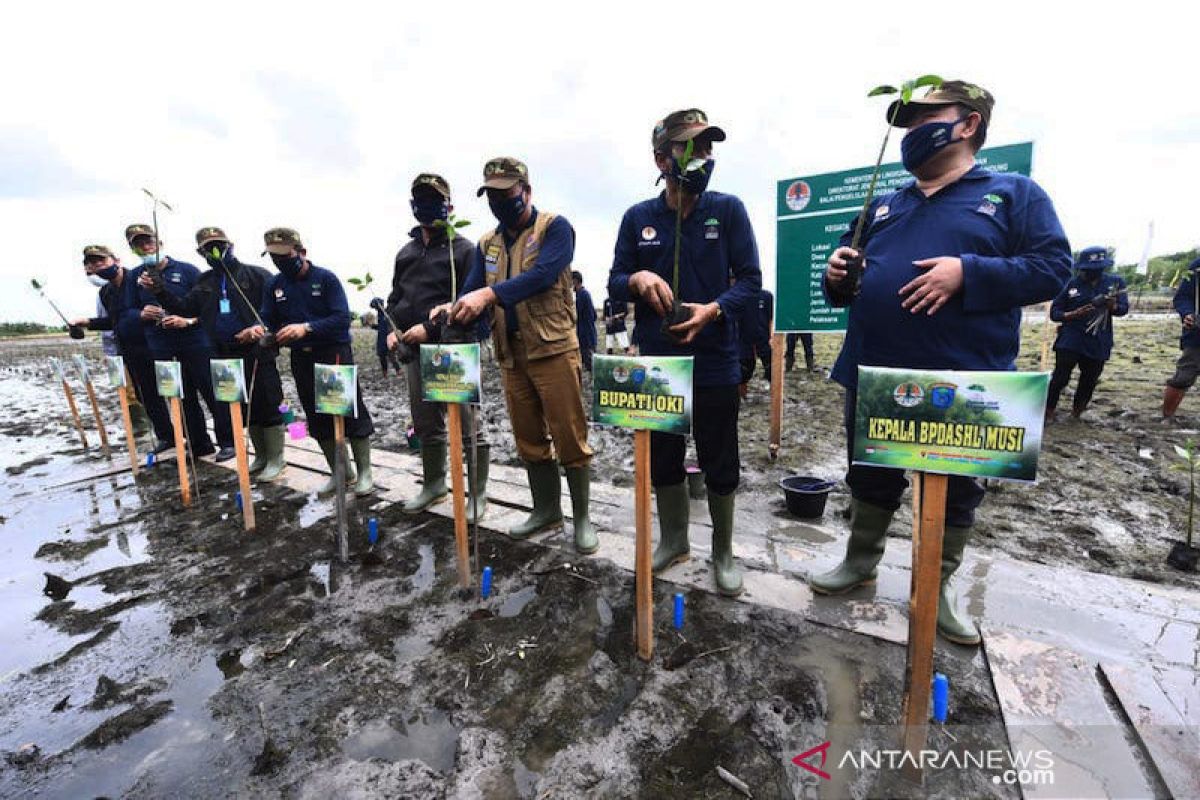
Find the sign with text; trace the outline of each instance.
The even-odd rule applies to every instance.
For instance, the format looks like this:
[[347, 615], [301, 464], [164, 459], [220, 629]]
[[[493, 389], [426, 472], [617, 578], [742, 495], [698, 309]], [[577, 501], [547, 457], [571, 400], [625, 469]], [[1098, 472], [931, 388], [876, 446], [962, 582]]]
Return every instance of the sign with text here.
[[315, 405], [318, 413], [345, 416], [357, 416], [357, 365], [342, 365], [314, 364]]
[[161, 361], [155, 360], [154, 364], [157, 389], [159, 395], [164, 398], [176, 397], [183, 398], [182, 373], [181, 363], [177, 361]]
[[593, 422], [603, 425], [686, 435], [690, 432], [693, 400], [693, 357], [639, 357], [595, 355], [593, 359], [592, 381], [593, 389]]
[[[849, 230], [867, 195], [873, 168], [869, 167], [778, 181], [777, 187], [777, 242], [775, 327], [777, 332], [845, 331], [848, 309], [829, 306], [822, 289], [823, 277], [827, 262], [843, 234]], [[982, 149], [976, 156], [978, 165], [995, 172], [1030, 175], [1032, 159], [1032, 142]], [[895, 191], [911, 180], [912, 176], [898, 163], [882, 164], [876, 188], [876, 197]]]
[[1042, 437], [1049, 373], [1026, 373], [1010, 371], [938, 371], [860, 366], [855, 411], [853, 463], [952, 475], [1029, 482], [1035, 481]]
[[461, 344], [421, 344], [420, 349], [420, 370], [423, 399], [430, 402], [459, 404], [480, 402], [481, 371], [480, 366], [480, 345], [476, 343]]
[[245, 377], [242, 359], [210, 359], [210, 373], [215, 397], [218, 401], [230, 403], [247, 401], [247, 393]]
[[105, 363], [107, 376], [112, 388], [121, 388], [126, 386], [126, 375], [123, 357], [119, 356], [106, 356]]

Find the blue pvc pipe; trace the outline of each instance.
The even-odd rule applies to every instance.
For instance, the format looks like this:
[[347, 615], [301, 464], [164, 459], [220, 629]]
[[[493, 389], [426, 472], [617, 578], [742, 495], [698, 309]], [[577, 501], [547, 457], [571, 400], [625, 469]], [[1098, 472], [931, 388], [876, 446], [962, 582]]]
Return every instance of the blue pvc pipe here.
[[370, 518], [368, 521], [368, 536], [369, 542], [372, 546], [378, 541], [378, 522], [376, 518]]
[[941, 673], [935, 673], [933, 684], [933, 716], [935, 721], [939, 723], [943, 723], [947, 720], [949, 692], [949, 686], [947, 676]]
[[674, 595], [674, 628], [678, 630], [682, 629], [684, 623], [685, 605], [684, 596], [681, 592]]
[[483, 568], [481, 583], [481, 593], [483, 598], [487, 599], [490, 595], [492, 587], [492, 568], [490, 566]]

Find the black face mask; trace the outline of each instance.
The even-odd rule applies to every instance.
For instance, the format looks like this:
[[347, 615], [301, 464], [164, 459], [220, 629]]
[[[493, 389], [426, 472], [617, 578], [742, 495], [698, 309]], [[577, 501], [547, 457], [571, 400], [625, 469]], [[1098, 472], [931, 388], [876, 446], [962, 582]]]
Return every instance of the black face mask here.
[[304, 267], [303, 259], [299, 256], [279, 255], [272, 253], [270, 256], [274, 265], [280, 273], [290, 280], [294, 280], [298, 278]]
[[118, 274], [119, 268], [117, 265], [112, 265], [98, 270], [93, 274], [107, 281], [112, 280]]
[[489, 206], [496, 219], [505, 227], [514, 231], [520, 223], [520, 219], [526, 208], [523, 192], [514, 197], [501, 197], [494, 199], [489, 195]]
[[412, 199], [410, 203], [413, 214], [417, 221], [423, 226], [432, 226], [437, 220], [446, 220], [449, 215], [449, 203], [443, 199], [434, 199], [426, 197]]

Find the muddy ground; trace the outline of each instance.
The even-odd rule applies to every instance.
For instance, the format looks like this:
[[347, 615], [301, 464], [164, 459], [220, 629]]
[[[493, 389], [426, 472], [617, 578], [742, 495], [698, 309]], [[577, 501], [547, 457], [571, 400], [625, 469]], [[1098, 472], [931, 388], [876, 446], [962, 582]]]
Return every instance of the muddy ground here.
[[[448, 522], [351, 504], [352, 563], [330, 564], [333, 504], [278, 487], [259, 486], [259, 535], [242, 534], [231, 497], [237, 486], [232, 472], [201, 464], [201, 501], [181, 511], [173, 464], [160, 464], [135, 482], [77, 445], [44, 358], [73, 351], [66, 343], [7, 344], [0, 393], [10, 413], [0, 423], [0, 599], [7, 623], [0, 628], [0, 796], [79, 797], [243, 796], [536, 797], [736, 797], [715, 773], [717, 764], [746, 781], [757, 797], [1006, 796], [986, 775], [947, 769], [918, 790], [888, 771], [835, 771], [828, 783], [791, 764], [791, 757], [828, 740], [837, 750], [893, 746], [904, 664], [904, 648], [698, 592], [687, 592], [688, 615], [681, 634], [669, 627], [672, 585], [656, 583], [657, 659], [642, 664], [632, 650], [632, 576], [604, 562], [491, 535], [482, 540], [483, 561], [495, 569], [496, 595], [483, 602], [456, 590]], [[1128, 322], [1090, 415], [1051, 429], [1037, 487], [1006, 486], [990, 495], [981, 519], [979, 543], [1029, 560], [1195, 586], [1196, 579], [1165, 568], [1166, 541], [1186, 516], [1183, 476], [1168, 471], [1170, 443], [1188, 434], [1155, 421], [1160, 388], [1176, 350], [1169, 321]], [[746, 489], [776, 503], [774, 481], [793, 470], [833, 477], [843, 470], [839, 390], [815, 374], [789, 374], [784, 449], [778, 464], [766, 459], [766, 385], [756, 379], [742, 418]], [[959, 747], [996, 747], [1005, 741], [992, 685], [980, 655], [939, 647], [938, 668], [957, 677], [950, 722]], [[382, 384], [368, 337], [361, 338], [364, 385], [385, 446], [401, 449], [406, 418], [401, 383]], [[626, 480], [630, 450], [621, 434], [599, 432], [597, 475]], [[495, 460], [516, 464], [493, 376], [484, 409]], [[378, 515], [382, 541], [365, 553], [365, 515]], [[818, 337], [818, 362], [831, 363], [837, 337]]]

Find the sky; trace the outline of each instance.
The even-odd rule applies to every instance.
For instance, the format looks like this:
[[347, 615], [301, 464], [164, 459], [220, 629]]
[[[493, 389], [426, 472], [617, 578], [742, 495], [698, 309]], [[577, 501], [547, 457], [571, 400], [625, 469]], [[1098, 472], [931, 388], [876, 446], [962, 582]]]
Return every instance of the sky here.
[[[1200, 156], [1200, 103], [1194, 88], [1194, 33], [1177, 3], [1122, 4], [1123, 11], [1024, 0], [1002, 4], [810, 3], [503, 3], [463, 1], [443, 4], [176, 3], [22, 4], [5, 10], [6, 44], [0, 51], [6, 110], [0, 118], [0, 321], [57, 319], [29, 285], [37, 277], [70, 318], [91, 314], [96, 290], [82, 278], [81, 249], [91, 243], [108, 244], [130, 265], [137, 263], [122, 240], [125, 225], [151, 219], [146, 186], [175, 208], [159, 217], [165, 253], [198, 264], [193, 235], [203, 225], [223, 226], [245, 261], [262, 264], [262, 232], [273, 226], [290, 226], [302, 233], [312, 261], [346, 278], [372, 273], [377, 291], [348, 292], [355, 311], [390, 287], [392, 259], [414, 223], [408, 206], [410, 179], [424, 170], [445, 175], [471, 239], [495, 224], [484, 200], [474, 197], [484, 161], [499, 154], [519, 157], [529, 165], [535, 206], [567, 216], [577, 231], [576, 265], [600, 303], [619, 222], [626, 207], [657, 192], [649, 139], [654, 122], [677, 108], [699, 107], [729, 135], [716, 149], [711, 188], [740, 196], [750, 210], [767, 288], [775, 287], [775, 183], [783, 179], [869, 165], [879, 148], [886, 99], [865, 97], [871, 87], [931, 73], [981, 84], [997, 98], [987, 144], [1034, 141], [1033, 176], [1051, 195], [1074, 250], [1097, 243], [1115, 247], [1118, 264], [1139, 260], [1153, 219], [1155, 255], [1200, 245], [1191, 181]], [[887, 159], [899, 160], [899, 137], [892, 137]]]

